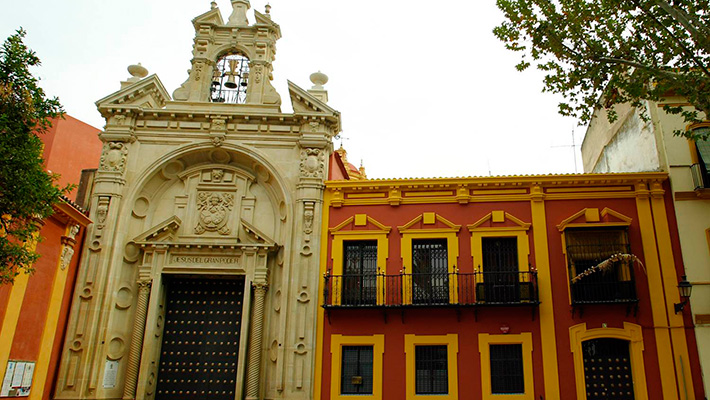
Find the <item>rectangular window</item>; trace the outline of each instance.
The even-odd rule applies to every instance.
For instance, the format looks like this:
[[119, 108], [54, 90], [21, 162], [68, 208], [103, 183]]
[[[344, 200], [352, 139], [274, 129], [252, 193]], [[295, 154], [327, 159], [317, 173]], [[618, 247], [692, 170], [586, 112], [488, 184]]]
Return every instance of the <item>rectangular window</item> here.
[[427, 346], [417, 345], [415, 348], [415, 394], [448, 394], [448, 387], [449, 383], [448, 374], [448, 354], [446, 345], [441, 345]]
[[637, 301], [634, 281], [632, 261], [611, 261], [606, 264], [599, 265], [615, 254], [630, 254], [630, 247], [626, 229], [571, 229], [565, 231], [565, 238], [569, 269], [572, 304], [633, 302]]
[[492, 394], [520, 394], [525, 392], [522, 348], [522, 344], [490, 344], [490, 351], [491, 389]]
[[356, 394], [369, 395], [373, 394], [373, 346], [342, 346], [341, 390], [341, 394], [358, 395]]
[[412, 241], [412, 302], [415, 304], [445, 304], [449, 302], [449, 281], [448, 260], [447, 243], [446, 239], [432, 239], [420, 240], [416, 239]]
[[343, 273], [343, 278], [342, 297], [341, 301], [343, 305], [375, 305], [377, 298], [377, 240], [370, 241], [350, 241], [344, 242]]
[[[696, 188], [710, 188], [710, 136], [707, 140], [698, 139], [695, 143], [696, 151], [697, 149], [698, 164], [693, 166], [694, 170], [693, 172]], [[707, 134], [710, 129], [706, 127], [704, 128], [695, 129], [695, 133], [702, 134]]]

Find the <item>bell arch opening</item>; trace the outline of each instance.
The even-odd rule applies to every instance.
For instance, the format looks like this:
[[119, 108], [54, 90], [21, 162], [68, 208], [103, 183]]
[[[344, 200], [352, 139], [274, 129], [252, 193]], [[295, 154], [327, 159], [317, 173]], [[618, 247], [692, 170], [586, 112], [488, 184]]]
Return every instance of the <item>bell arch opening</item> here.
[[210, 89], [210, 101], [219, 103], [242, 104], [246, 103], [247, 94], [249, 79], [249, 58], [241, 52], [231, 51], [218, 57], [214, 69]]

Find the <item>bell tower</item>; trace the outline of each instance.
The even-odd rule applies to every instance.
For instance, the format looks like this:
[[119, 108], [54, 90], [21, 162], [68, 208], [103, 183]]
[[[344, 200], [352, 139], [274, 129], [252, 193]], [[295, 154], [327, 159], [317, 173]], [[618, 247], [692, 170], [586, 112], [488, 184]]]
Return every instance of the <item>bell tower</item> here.
[[216, 3], [212, 2], [212, 9], [192, 20], [195, 31], [192, 61], [187, 80], [172, 93], [175, 101], [192, 102], [210, 102], [232, 104], [245, 104], [278, 110], [281, 103], [281, 98], [272, 85], [272, 64], [275, 58], [276, 42], [281, 36], [280, 26], [271, 20], [270, 6], [266, 6], [265, 13], [254, 11], [256, 22], [250, 25], [247, 16], [250, 5], [249, 0], [231, 0], [232, 11], [228, 21], [224, 22]]

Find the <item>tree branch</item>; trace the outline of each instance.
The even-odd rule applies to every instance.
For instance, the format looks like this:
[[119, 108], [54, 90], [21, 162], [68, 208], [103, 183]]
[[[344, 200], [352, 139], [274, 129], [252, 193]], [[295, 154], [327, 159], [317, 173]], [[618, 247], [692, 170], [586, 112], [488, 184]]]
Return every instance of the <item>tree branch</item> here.
[[[695, 53], [688, 49], [678, 37], [659, 21], [657, 17], [650, 13], [650, 11], [643, 7], [638, 0], [632, 0], [641, 11], [650, 18], [667, 33], [670, 37], [682, 50], [687, 56], [691, 58], [698, 68], [701, 69], [706, 76], [710, 77], [710, 72], [700, 60], [696, 57]], [[657, 4], [673, 17], [675, 17], [659, 3], [663, 3], [667, 6], [674, 12], [677, 12], [670, 5], [663, 0], [655, 0]], [[683, 24], [680, 20], [679, 23]], [[690, 35], [693, 35], [692, 31]]]
[[705, 32], [699, 32], [690, 22], [687, 14], [673, 7], [666, 0], [654, 0], [654, 3], [664, 10], [666, 13], [677, 21], [689, 32], [696, 42], [700, 44], [705, 50], [710, 53], [710, 46], [708, 46], [709, 42], [707, 38], [710, 33], [705, 29], [702, 30]]

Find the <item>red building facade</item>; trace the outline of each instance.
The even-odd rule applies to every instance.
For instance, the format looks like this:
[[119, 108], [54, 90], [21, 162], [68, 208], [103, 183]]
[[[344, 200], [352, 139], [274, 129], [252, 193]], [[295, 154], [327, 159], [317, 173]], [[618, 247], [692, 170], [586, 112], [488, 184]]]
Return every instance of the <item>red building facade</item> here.
[[674, 312], [682, 301], [677, 287], [683, 270], [665, 173], [614, 175], [573, 175], [493, 178], [332, 181], [327, 183], [322, 236], [320, 313], [318, 323], [316, 399], [360, 398], [365, 399], [700, 399], [703, 392], [692, 322], [687, 311]]

